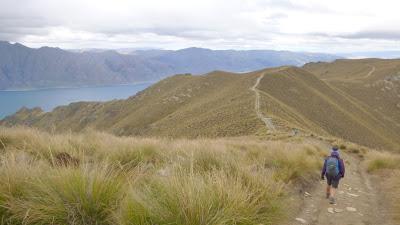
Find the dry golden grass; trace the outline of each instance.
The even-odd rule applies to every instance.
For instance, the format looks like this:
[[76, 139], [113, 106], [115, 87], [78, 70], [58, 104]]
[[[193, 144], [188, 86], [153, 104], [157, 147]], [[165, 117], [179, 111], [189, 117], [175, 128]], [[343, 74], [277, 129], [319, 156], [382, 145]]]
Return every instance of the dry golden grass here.
[[367, 170], [369, 172], [371, 172], [382, 169], [400, 169], [400, 155], [395, 154], [387, 152], [369, 151], [366, 156], [366, 160]]
[[381, 191], [380, 192], [382, 198], [382, 202], [388, 206], [388, 210], [392, 219], [398, 224], [400, 221], [400, 178], [399, 180], [400, 172], [400, 155], [392, 153], [379, 151], [375, 151], [369, 150], [364, 158], [366, 159], [365, 164], [368, 172], [377, 175], [375, 178], [378, 182], [378, 186]]
[[255, 137], [214, 139], [178, 140], [152, 138], [118, 137], [103, 133], [89, 131], [79, 134], [60, 134], [54, 135], [23, 127], [17, 128], [0, 128], [0, 175], [2, 179], [0, 186], [0, 224], [177, 224], [200, 225], [213, 224], [273, 224], [285, 218], [287, 206], [284, 204], [289, 194], [288, 190], [314, 181], [321, 165], [321, 147], [317, 145], [274, 141], [261, 141]]

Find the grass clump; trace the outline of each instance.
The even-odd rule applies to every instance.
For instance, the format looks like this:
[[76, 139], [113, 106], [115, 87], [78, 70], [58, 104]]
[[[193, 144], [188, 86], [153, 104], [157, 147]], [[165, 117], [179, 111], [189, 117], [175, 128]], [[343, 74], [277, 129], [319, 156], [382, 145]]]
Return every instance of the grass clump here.
[[22, 156], [19, 154], [6, 154], [1, 156], [0, 165], [0, 174], [1, 178], [0, 187], [0, 224], [21, 224], [21, 220], [17, 218], [14, 218], [13, 214], [10, 210], [10, 208], [15, 201], [23, 196], [30, 187], [30, 185], [33, 181], [32, 174], [41, 174], [42, 171], [36, 166], [31, 166], [27, 160], [21, 160]]
[[25, 221], [29, 224], [104, 224], [113, 224], [112, 217], [113, 209], [117, 208], [121, 195], [121, 184], [117, 177], [111, 172], [108, 172], [104, 169], [90, 169], [70, 170], [62, 169], [54, 173], [49, 174], [42, 178], [37, 180], [23, 198], [15, 202], [11, 209], [16, 217], [25, 217]]
[[134, 168], [144, 164], [160, 164], [163, 160], [161, 152], [154, 146], [148, 144], [141, 146], [135, 146], [128, 148], [123, 148], [118, 151], [115, 151], [110, 154], [103, 156], [112, 162], [116, 162], [123, 167], [128, 168]]
[[[277, 149], [272, 151], [262, 152], [256, 154], [257, 159], [256, 162], [261, 163], [261, 167], [269, 168], [274, 171], [274, 179], [277, 181], [282, 181], [286, 183], [293, 182], [305, 183], [309, 183], [315, 179], [310, 178], [315, 176], [318, 170], [322, 165], [322, 161], [319, 155], [319, 150], [315, 148], [309, 148], [309, 146], [305, 146], [304, 148], [297, 149], [289, 145], [283, 146], [288, 149]], [[281, 150], [287, 153], [288, 154], [281, 154]]]
[[49, 165], [42, 164], [34, 165], [24, 165], [12, 163], [5, 163], [1, 170], [3, 177], [5, 178], [0, 186], [0, 214], [2, 223], [7, 224], [103, 224], [113, 224], [113, 210], [119, 206], [119, 202], [123, 195], [122, 182], [121, 178], [112, 170], [108, 169], [107, 166], [100, 168], [93, 168], [88, 166], [77, 169], [65, 168], [52, 169]]
[[179, 172], [167, 178], [159, 178], [153, 179], [132, 190], [126, 202], [121, 215], [122, 224], [148, 225], [153, 224], [189, 224], [193, 225], [214, 224], [228, 225], [233, 224], [272, 224], [278, 217], [281, 207], [278, 203], [277, 199], [279, 195], [274, 193], [281, 191], [278, 184], [271, 186], [269, 182], [262, 185], [254, 185], [246, 184], [240, 177], [232, 176], [220, 171], [216, 171], [205, 174], [192, 174], [188, 176], [185, 173]]
[[386, 152], [382, 152], [372, 151], [374, 152], [369, 152], [366, 157], [367, 158], [366, 163], [368, 172], [373, 172], [377, 170], [384, 169], [400, 169], [400, 156], [390, 153]]

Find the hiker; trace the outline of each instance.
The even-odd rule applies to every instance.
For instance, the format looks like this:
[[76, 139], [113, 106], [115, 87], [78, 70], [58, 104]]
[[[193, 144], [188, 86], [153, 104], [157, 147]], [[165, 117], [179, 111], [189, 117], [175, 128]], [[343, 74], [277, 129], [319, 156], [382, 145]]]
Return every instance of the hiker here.
[[335, 204], [336, 200], [335, 201], [335, 196], [336, 190], [338, 187], [340, 179], [344, 177], [345, 173], [345, 168], [343, 160], [340, 157], [338, 149], [338, 146], [333, 146], [331, 154], [325, 159], [323, 169], [322, 167], [321, 179], [323, 180], [327, 177], [327, 182], [326, 197], [330, 202], [331, 204]]

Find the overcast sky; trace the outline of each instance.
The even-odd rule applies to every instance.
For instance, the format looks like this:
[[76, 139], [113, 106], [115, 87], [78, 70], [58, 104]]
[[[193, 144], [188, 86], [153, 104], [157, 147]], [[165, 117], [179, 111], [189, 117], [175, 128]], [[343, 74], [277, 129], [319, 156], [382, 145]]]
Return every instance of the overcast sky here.
[[391, 50], [400, 50], [400, 0], [301, 0], [296, 1], [284, 0], [89, 0], [0, 0], [0, 40], [22, 43], [31, 47], [54, 46], [65, 48], [152, 48], [175, 49], [195, 46], [216, 49], [267, 49], [324, 52], [336, 53], [342, 52]]

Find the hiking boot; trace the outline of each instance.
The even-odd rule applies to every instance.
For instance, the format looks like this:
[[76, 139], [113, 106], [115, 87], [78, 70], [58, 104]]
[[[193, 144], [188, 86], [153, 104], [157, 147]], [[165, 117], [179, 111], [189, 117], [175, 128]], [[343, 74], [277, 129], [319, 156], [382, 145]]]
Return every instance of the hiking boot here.
[[326, 193], [326, 199], [329, 199], [330, 195], [330, 193]]
[[335, 204], [336, 203], [335, 198], [331, 197], [329, 199], [329, 203], [331, 204]]

